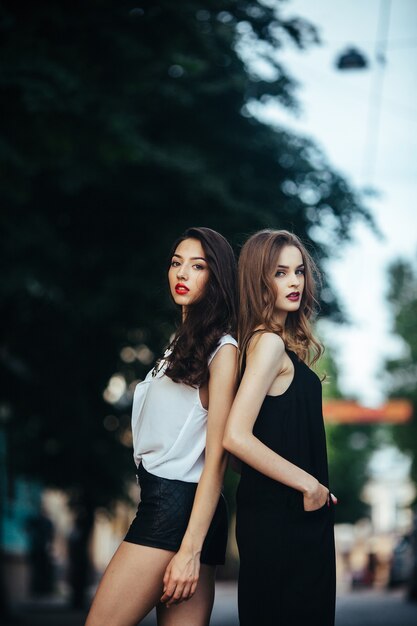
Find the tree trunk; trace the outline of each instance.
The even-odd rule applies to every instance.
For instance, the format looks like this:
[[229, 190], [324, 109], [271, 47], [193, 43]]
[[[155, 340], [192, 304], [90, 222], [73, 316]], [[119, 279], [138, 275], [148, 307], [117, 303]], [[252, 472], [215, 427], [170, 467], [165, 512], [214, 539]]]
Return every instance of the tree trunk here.
[[90, 579], [91, 567], [89, 555], [89, 543], [94, 525], [94, 507], [91, 502], [86, 502], [83, 506], [78, 508], [73, 529], [69, 537], [69, 544], [68, 548], [69, 560], [69, 583], [71, 590], [70, 602], [72, 608], [81, 610], [87, 608], [87, 590]]

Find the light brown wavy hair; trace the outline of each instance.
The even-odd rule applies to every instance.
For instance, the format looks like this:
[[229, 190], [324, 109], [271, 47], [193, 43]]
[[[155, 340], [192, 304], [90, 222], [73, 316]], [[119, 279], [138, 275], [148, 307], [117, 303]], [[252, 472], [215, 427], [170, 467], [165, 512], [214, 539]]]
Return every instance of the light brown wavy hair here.
[[[285, 230], [275, 230], [265, 229], [254, 234], [243, 244], [238, 264], [239, 293], [238, 338], [240, 352], [239, 365], [240, 376], [243, 376], [246, 358], [246, 351], [250, 340], [257, 328], [261, 327], [260, 331], [277, 333], [281, 336], [287, 348], [294, 351], [302, 360], [313, 366], [325, 349], [314, 336], [311, 329], [310, 320], [319, 307], [316, 297], [316, 289], [321, 280], [319, 269], [301, 240], [294, 234]], [[305, 268], [305, 282], [299, 310], [288, 313], [284, 327], [277, 323], [275, 307], [277, 293], [274, 279], [277, 269], [279, 256], [284, 246], [295, 246], [300, 250]]]

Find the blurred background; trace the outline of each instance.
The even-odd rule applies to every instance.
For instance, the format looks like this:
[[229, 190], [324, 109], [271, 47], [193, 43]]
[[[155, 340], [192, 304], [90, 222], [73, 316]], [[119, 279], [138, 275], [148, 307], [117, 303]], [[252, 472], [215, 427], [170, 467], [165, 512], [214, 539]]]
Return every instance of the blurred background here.
[[[417, 3], [413, 0], [330, 1], [289, 0], [185, 2], [110, 0], [21, 3], [1, 2], [0, 119], [1, 232], [0, 455], [0, 616], [4, 623], [81, 625], [98, 580], [129, 525], [139, 499], [131, 448], [130, 413], [133, 390], [164, 349], [178, 318], [167, 292], [165, 265], [172, 241], [189, 225], [206, 225], [223, 233], [237, 252], [249, 234], [263, 227], [291, 229], [305, 241], [324, 273], [316, 331], [327, 348], [319, 370], [328, 374], [323, 389], [332, 491], [338, 496], [336, 527], [338, 579], [337, 625], [417, 624], [417, 326], [417, 234], [415, 208], [417, 193]], [[238, 561], [234, 535], [234, 493], [239, 477], [229, 469], [225, 487], [231, 515], [228, 563], [221, 570], [212, 624], [237, 624], [235, 596]]]

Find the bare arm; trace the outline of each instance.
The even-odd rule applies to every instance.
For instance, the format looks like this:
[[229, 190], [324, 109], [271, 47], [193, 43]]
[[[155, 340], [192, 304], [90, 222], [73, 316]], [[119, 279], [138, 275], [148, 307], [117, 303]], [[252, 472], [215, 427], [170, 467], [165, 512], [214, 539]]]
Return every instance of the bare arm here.
[[276, 453], [254, 436], [252, 430], [262, 404], [267, 393], [273, 382], [283, 370], [285, 361], [285, 345], [280, 337], [272, 333], [264, 333], [252, 339], [247, 355], [246, 369], [230, 413], [225, 432], [223, 444], [227, 450], [260, 472], [271, 478], [295, 489], [303, 493], [305, 508], [312, 510], [323, 505], [328, 494], [328, 489], [320, 484], [316, 478]]
[[207, 432], [204, 468], [196, 492], [194, 502], [188, 526], [179, 551], [173, 558], [167, 568], [164, 578], [164, 594], [161, 599], [168, 607], [173, 603], [188, 599], [194, 594], [198, 580], [200, 563], [200, 555], [203, 543], [218, 503], [227, 462], [227, 453], [222, 444], [226, 421], [235, 395], [237, 383], [237, 350], [233, 345], [227, 344], [220, 348], [210, 365], [209, 394], [209, 404], [207, 422]]

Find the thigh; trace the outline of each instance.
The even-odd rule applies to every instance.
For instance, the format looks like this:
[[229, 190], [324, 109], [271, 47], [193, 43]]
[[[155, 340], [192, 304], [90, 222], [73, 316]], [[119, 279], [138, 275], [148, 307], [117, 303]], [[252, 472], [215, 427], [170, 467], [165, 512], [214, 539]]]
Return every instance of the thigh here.
[[167, 609], [164, 605], [160, 604], [157, 607], [158, 626], [208, 626], [213, 606], [214, 598], [215, 572], [216, 567], [202, 564], [200, 568], [200, 575], [195, 594], [190, 600], [181, 603], [177, 605], [173, 605]]
[[85, 626], [135, 626], [159, 602], [163, 588], [163, 578], [166, 568], [174, 553], [169, 551], [126, 542], [122, 542], [109, 564], [100, 583], [88, 615]]

